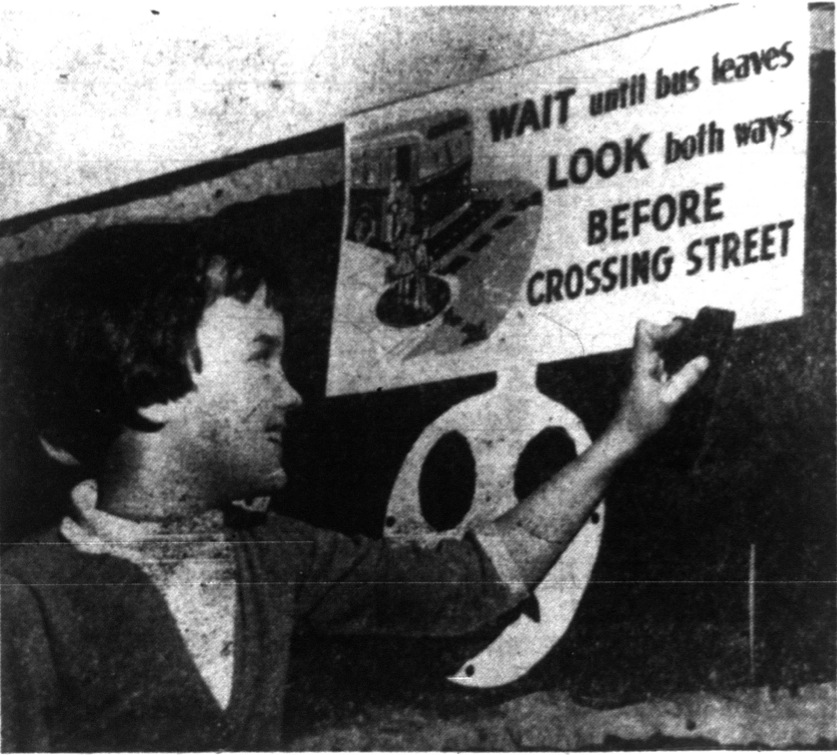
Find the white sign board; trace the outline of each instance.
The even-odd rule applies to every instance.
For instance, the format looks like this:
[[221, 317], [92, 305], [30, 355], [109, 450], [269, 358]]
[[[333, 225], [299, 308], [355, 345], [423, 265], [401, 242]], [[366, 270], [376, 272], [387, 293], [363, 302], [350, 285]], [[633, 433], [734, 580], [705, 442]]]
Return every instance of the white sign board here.
[[704, 304], [734, 310], [739, 328], [802, 315], [805, 180], [808, 104], [808, 16], [802, 7], [781, 9], [728, 8], [714, 11], [359, 115], [346, 123], [347, 201], [334, 311], [328, 383], [328, 395], [380, 390], [629, 347], [635, 320], [691, 316]]

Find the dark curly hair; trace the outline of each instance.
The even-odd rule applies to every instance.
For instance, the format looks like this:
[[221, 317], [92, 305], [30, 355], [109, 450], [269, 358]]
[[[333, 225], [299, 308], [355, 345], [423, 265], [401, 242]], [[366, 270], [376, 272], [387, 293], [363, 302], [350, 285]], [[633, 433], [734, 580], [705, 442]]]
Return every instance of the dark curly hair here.
[[202, 368], [195, 335], [204, 311], [219, 297], [230, 296], [247, 303], [264, 282], [268, 289], [267, 304], [279, 310], [282, 277], [274, 262], [202, 221], [177, 224], [131, 224], [87, 231], [53, 259], [38, 293], [27, 337], [27, 374], [32, 377], [30, 414], [38, 432], [52, 444], [68, 451], [85, 466], [95, 472], [115, 438], [125, 426], [150, 432], [160, 428], [139, 414], [139, 408], [175, 400], [194, 388], [191, 376]]

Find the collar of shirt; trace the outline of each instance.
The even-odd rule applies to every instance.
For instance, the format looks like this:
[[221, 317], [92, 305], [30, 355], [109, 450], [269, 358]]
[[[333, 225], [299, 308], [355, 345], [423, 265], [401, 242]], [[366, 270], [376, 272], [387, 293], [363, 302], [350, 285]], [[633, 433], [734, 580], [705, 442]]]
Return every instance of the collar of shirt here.
[[207, 566], [214, 564], [216, 568], [223, 562], [231, 563], [231, 555], [222, 513], [216, 509], [188, 519], [168, 520], [164, 522], [138, 522], [109, 514], [97, 508], [97, 489], [94, 480], [81, 482], [72, 492], [73, 516], [64, 518], [60, 531], [77, 549], [89, 553], [103, 553], [128, 559], [148, 572], [156, 582], [167, 583], [180, 564], [187, 560], [204, 562]]

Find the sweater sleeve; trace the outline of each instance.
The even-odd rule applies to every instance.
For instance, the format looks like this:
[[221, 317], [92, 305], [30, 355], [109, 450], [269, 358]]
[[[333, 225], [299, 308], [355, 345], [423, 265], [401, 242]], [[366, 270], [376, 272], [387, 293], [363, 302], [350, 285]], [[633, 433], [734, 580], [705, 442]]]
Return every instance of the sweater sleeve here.
[[510, 584], [498, 570], [479, 542], [479, 535], [469, 534], [462, 539], [446, 539], [429, 548], [412, 543], [396, 543], [320, 530], [298, 522], [283, 520], [296, 533], [290, 536], [298, 544], [296, 565], [297, 583], [296, 596], [297, 618], [301, 625], [321, 633], [340, 634], [381, 634], [407, 636], [456, 636], [475, 631], [493, 622], [516, 606], [529, 593], [519, 584]]
[[2, 689], [2, 749], [6, 752], [46, 751], [51, 749], [49, 721], [55, 709], [57, 697], [57, 682], [43, 617], [36, 598], [31, 588], [14, 578], [4, 574], [0, 590], [2, 627], [2, 667], [0, 677]]

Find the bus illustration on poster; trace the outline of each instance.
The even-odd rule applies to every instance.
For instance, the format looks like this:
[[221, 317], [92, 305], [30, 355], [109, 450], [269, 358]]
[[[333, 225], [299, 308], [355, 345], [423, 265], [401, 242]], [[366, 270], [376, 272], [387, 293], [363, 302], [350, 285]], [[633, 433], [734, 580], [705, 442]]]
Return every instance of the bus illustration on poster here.
[[[485, 340], [497, 327], [513, 302], [533, 255], [541, 216], [542, 195], [533, 184], [518, 180], [473, 182], [473, 122], [467, 110], [456, 108], [366, 131], [352, 140], [349, 155], [349, 192], [346, 243], [365, 247], [356, 253], [367, 267], [359, 270], [354, 282], [372, 294], [373, 307], [359, 310], [366, 323], [354, 322], [373, 337], [392, 338], [395, 328], [398, 351], [408, 360], [426, 353], [449, 354]], [[493, 282], [490, 290], [485, 287], [486, 279]]]

